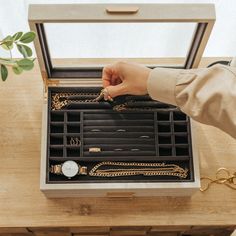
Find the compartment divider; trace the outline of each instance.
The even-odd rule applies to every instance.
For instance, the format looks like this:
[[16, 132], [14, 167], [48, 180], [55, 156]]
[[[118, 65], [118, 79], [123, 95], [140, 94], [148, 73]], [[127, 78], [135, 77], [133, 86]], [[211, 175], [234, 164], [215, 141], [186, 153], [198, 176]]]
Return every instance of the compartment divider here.
[[[99, 156], [113, 156], [114, 158], [115, 161], [116, 157], [118, 157], [117, 161], [122, 156], [136, 156], [134, 157], [141, 156], [154, 156], [155, 154], [155, 150], [151, 151], [120, 151], [103, 151], [100, 153], [89, 153], [88, 151], [84, 151], [84, 156], [90, 157]], [[129, 160], [130, 162], [130, 159]]]
[[172, 112], [170, 113], [171, 127], [171, 136], [172, 150], [172, 155], [175, 156], [176, 156], [175, 142], [174, 133], [174, 113]]
[[84, 112], [80, 112], [80, 139], [81, 143], [80, 148], [80, 157], [83, 157], [84, 155], [84, 150], [83, 152], [84, 146]]
[[147, 139], [148, 135], [150, 138], [154, 138], [155, 136], [153, 132], [120, 132], [97, 132], [93, 131], [95, 132], [87, 132], [84, 134], [84, 138], [94, 138], [98, 139], [103, 138], [122, 138], [123, 134], [124, 135], [128, 138], [136, 138], [141, 139], [139, 138]]
[[63, 157], [66, 157], [66, 150], [67, 152], [66, 147], [67, 138], [65, 134], [65, 132], [63, 138], [64, 143], [63, 150]]
[[[191, 157], [193, 156], [192, 144], [191, 129], [190, 130], [191, 124], [190, 117], [187, 116], [187, 119], [186, 119], [188, 123], [187, 129], [188, 139], [189, 152], [189, 156]], [[193, 159], [191, 158], [189, 161], [189, 167], [192, 171], [189, 173], [190, 177], [190, 179], [194, 180], [194, 172]]]
[[63, 151], [63, 157], [65, 158], [67, 154], [66, 145], [67, 139], [66, 141], [67, 137], [66, 139], [67, 127], [67, 112], [64, 111], [64, 129], [63, 144], [64, 142]]
[[64, 121], [51, 121], [52, 126], [53, 125], [57, 125], [64, 124]]
[[[109, 139], [105, 138], [101, 138], [98, 140], [102, 143], [100, 144], [105, 144], [107, 142], [109, 144], [118, 144], [122, 141], [129, 141], [129, 144], [141, 144], [145, 143], [147, 144], [154, 143], [155, 139], [154, 138], [150, 139], [142, 139], [134, 138], [136, 139], [122, 138], [115, 138], [111, 139], [111, 138]], [[96, 144], [98, 139], [96, 138], [83, 138], [83, 140], [92, 144]]]
[[64, 134], [67, 133], [67, 112], [64, 112]]
[[159, 156], [159, 146], [158, 148], [159, 143], [158, 132], [157, 117], [157, 112], [154, 112], [154, 126], [155, 140], [155, 144], [156, 156]]
[[[127, 161], [131, 162], [135, 161], [144, 162], [158, 162], [173, 161], [173, 157], [169, 156], [157, 156], [159, 157], [151, 156], [127, 156], [115, 157], [114, 159], [114, 156], [93, 156], [91, 157], [87, 156], [84, 156], [80, 157], [70, 157], [70, 160], [85, 162], [89, 163], [107, 161], [122, 161], [127, 162]], [[64, 161], [68, 160], [68, 157], [50, 157], [49, 159], [52, 161], [64, 162]], [[187, 156], [177, 156], [174, 161], [175, 162], [189, 161], [189, 157]]]

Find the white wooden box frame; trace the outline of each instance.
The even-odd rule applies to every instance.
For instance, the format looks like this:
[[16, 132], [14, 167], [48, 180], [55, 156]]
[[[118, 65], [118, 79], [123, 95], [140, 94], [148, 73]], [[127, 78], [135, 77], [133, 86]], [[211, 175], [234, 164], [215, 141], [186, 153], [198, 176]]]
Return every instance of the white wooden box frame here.
[[[215, 10], [213, 4], [65, 4], [55, 4], [39, 5], [35, 4], [29, 6], [29, 22], [31, 30], [37, 32], [37, 25], [45, 23], [74, 22], [171, 22], [193, 22], [198, 23], [195, 32], [187, 57], [184, 68], [196, 68], [199, 63], [215, 21]], [[46, 183], [47, 132], [48, 110], [48, 105], [47, 88], [50, 86], [64, 86], [77, 87], [84, 86], [89, 87], [96, 86], [101, 86], [101, 79], [93, 78], [81, 78], [77, 80], [68, 78], [64, 79], [61, 77], [51, 76], [50, 72], [43, 56], [43, 51], [40, 44], [38, 36], [35, 42], [35, 46], [42, 75], [45, 87], [45, 97], [43, 106], [42, 129], [41, 152], [40, 187], [47, 197], [76, 197], [74, 196], [119, 197], [150, 196], [189, 196], [199, 189], [200, 185], [199, 166], [197, 144], [194, 133], [194, 128], [191, 121], [191, 130], [194, 176], [194, 182], [158, 183], [100, 183], [50, 184]]]

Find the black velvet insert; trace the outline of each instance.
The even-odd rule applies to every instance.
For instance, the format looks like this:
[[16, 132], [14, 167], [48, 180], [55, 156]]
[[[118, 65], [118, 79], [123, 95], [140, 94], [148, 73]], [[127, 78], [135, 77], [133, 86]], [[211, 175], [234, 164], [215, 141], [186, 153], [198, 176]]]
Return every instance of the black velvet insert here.
[[[104, 101], [88, 103], [84, 100], [94, 98], [96, 93], [100, 93], [101, 87], [73, 87], [55, 88], [49, 88], [48, 123], [47, 152], [47, 183], [54, 183], [110, 182], [190, 182], [194, 180], [190, 123], [189, 117], [175, 107], [171, 105], [152, 100], [148, 95], [142, 96], [134, 96], [128, 95], [115, 98], [113, 103]], [[187, 178], [181, 178], [173, 176], [131, 176], [108, 178], [85, 176], [78, 175], [68, 180], [65, 176], [48, 173], [50, 165], [60, 164], [67, 160], [73, 160], [83, 166], [87, 166], [88, 172], [97, 164], [104, 161], [141, 162], [175, 164], [185, 169], [189, 169]], [[52, 96], [58, 93], [87, 93], [81, 96], [73, 95], [69, 98], [73, 100], [79, 100], [80, 102], [72, 103], [64, 107], [60, 110], [52, 110]], [[132, 109], [129, 111], [114, 111], [112, 107], [125, 103]], [[94, 153], [88, 152], [91, 147], [99, 147], [101, 152]], [[73, 142], [70, 140], [77, 140], [77, 145]], [[152, 110], [144, 110], [148, 108]]]

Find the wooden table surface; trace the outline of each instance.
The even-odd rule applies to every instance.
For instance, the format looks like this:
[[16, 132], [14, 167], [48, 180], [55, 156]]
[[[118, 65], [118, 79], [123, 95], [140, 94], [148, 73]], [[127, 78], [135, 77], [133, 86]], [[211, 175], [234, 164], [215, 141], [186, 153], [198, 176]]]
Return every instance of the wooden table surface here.
[[[236, 191], [221, 185], [213, 185], [208, 191], [203, 193], [199, 191], [190, 198], [153, 197], [137, 198], [130, 200], [99, 198], [47, 199], [39, 189], [40, 147], [43, 85], [37, 65], [34, 70], [19, 76], [10, 75], [6, 82], [0, 82], [0, 105], [1, 109], [0, 122], [0, 194], [0, 227], [36, 227], [45, 226], [49, 227], [60, 226], [144, 226], [172, 226], [195, 225], [204, 226], [208, 225], [215, 226], [223, 225], [228, 226], [236, 225]], [[221, 131], [215, 128], [197, 124], [197, 136], [200, 159], [200, 171], [202, 175], [214, 177], [217, 169], [224, 166], [231, 171], [236, 171], [236, 141]]]

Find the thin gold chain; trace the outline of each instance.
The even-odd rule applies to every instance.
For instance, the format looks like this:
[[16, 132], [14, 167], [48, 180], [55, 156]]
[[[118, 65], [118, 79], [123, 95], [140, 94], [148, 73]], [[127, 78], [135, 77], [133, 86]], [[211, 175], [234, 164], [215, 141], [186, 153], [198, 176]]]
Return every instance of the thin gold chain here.
[[236, 172], [232, 173], [226, 168], [222, 167], [217, 170], [215, 175], [215, 179], [212, 178], [207, 176], [203, 176], [199, 179], [201, 179], [201, 186], [200, 191], [203, 192], [208, 190], [213, 183], [218, 184], [222, 184], [234, 190], [236, 190]]
[[140, 108], [134, 107], [136, 108], [132, 107], [129, 107], [128, 103], [122, 103], [124, 104], [120, 104], [113, 107], [113, 110], [121, 112], [119, 111], [154, 111], [155, 109], [156, 108], [150, 107], [144, 107]]
[[[105, 161], [107, 162], [102, 162], [94, 166], [89, 173], [90, 176], [104, 177], [108, 177], [129, 176], [139, 175], [150, 176], [176, 176], [182, 178], [186, 178], [188, 174], [188, 169], [183, 169], [183, 168], [179, 166], [174, 164], [156, 163], [148, 163], [126, 162], [117, 162]], [[134, 167], [127, 169], [128, 168], [120, 169], [110, 169], [100, 170], [98, 169], [102, 166], [117, 166], [130, 167]], [[134, 168], [135, 167], [144, 167], [142, 168]], [[152, 168], [155, 167], [157, 168]]]

